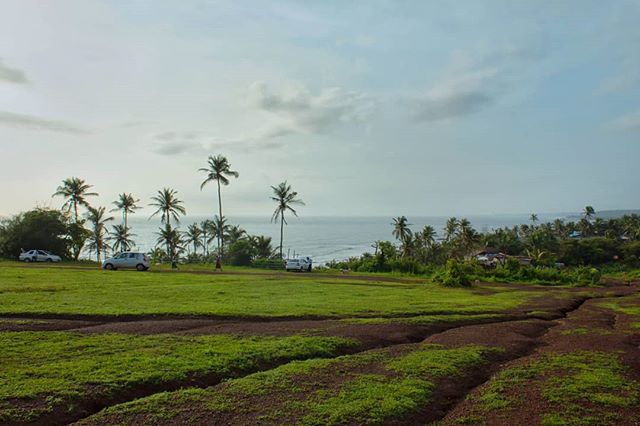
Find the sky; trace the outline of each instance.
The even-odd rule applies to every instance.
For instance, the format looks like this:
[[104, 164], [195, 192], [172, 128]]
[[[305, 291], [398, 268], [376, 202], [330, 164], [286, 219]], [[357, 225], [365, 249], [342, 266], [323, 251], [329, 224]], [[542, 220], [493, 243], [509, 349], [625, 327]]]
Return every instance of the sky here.
[[226, 216], [269, 216], [274, 208], [270, 186], [287, 180], [307, 205], [298, 209], [301, 215], [425, 216], [578, 211], [589, 204], [598, 210], [640, 208], [640, 0], [512, 1], [188, 1], [0, 0], [0, 215], [9, 215], [38, 206], [59, 207], [64, 201], [50, 197], [64, 178], [75, 176], [85, 179], [101, 195], [90, 202], [108, 207], [120, 192], [132, 192], [145, 206], [161, 187], [175, 188], [190, 215], [214, 214], [218, 205], [214, 185], [199, 189], [208, 155], [224, 154], [241, 176], [222, 190]]

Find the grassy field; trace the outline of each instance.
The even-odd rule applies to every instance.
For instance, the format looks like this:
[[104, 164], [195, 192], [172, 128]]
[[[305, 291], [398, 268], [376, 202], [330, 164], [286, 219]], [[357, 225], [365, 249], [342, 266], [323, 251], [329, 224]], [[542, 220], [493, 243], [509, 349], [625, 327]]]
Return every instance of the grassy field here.
[[[340, 277], [333, 274], [293, 274], [237, 268], [228, 273], [103, 271], [75, 265], [37, 266], [0, 261], [0, 424], [65, 424], [79, 420], [84, 424], [308, 424], [412, 424], [445, 418], [450, 402], [464, 399], [472, 408], [451, 418], [450, 424], [498, 424], [526, 412], [517, 396], [522, 386], [535, 385], [534, 399], [546, 408], [528, 424], [575, 424], [582, 417], [594, 424], [616, 424], [615, 409], [633, 417], [638, 400], [638, 375], [628, 362], [637, 346], [625, 346], [638, 330], [640, 298], [632, 288], [549, 288], [485, 284], [467, 289], [449, 289], [421, 279], [398, 279], [397, 275], [356, 276]], [[538, 346], [546, 349], [525, 362], [504, 368], [504, 362], [519, 359]], [[467, 392], [489, 378], [487, 386], [467, 397]], [[574, 309], [582, 313], [565, 322], [563, 314]]]
[[400, 315], [421, 315], [443, 313], [477, 313], [503, 311], [527, 302], [535, 293], [496, 288], [490, 298], [466, 289], [448, 289], [428, 282], [406, 283], [333, 278], [317, 275], [287, 274], [255, 274], [221, 275], [181, 273], [142, 273], [131, 271], [78, 270], [59, 268], [0, 267], [0, 313], [44, 313], [124, 315], [129, 314], [173, 314], [212, 315], [238, 317], [298, 317], [309, 316], [332, 317]]
[[[0, 421], [28, 421], [49, 413], [57, 406], [64, 406], [69, 411], [90, 392], [91, 396], [107, 399], [140, 386], [162, 385], [208, 377], [211, 382], [243, 374], [290, 360], [334, 356], [355, 344], [351, 341], [339, 338], [294, 336], [278, 338], [271, 337], [195, 336], [190, 337], [169, 335], [135, 336], [119, 334], [103, 334], [91, 335], [61, 332], [0, 332], [1, 357], [0, 374]], [[38, 401], [38, 403], [19, 404], [15, 401]]]

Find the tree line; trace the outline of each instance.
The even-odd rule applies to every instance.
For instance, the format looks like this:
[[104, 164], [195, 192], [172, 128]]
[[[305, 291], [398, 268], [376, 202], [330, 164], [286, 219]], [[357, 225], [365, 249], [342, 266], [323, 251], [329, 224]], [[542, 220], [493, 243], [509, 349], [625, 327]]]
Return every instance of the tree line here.
[[[157, 233], [156, 248], [150, 253], [155, 261], [174, 260], [183, 255], [190, 261], [228, 260], [233, 263], [246, 264], [257, 258], [283, 258], [284, 227], [287, 223], [286, 212], [298, 216], [294, 206], [305, 204], [287, 181], [271, 187], [272, 193], [271, 200], [277, 203], [271, 221], [280, 225], [280, 240], [277, 249], [273, 249], [270, 237], [250, 235], [240, 227], [229, 224], [223, 213], [222, 188], [229, 185], [232, 178], [239, 179], [239, 173], [231, 169], [231, 164], [224, 155], [208, 156], [206, 167], [197, 170], [206, 175], [200, 186], [201, 191], [209, 184], [215, 183], [217, 196], [217, 213], [210, 219], [189, 225], [184, 232], [179, 227], [181, 218], [187, 214], [186, 209], [176, 190], [166, 187], [157, 191], [148, 205], [155, 208], [149, 219], [159, 215], [162, 224]], [[132, 250], [135, 246], [135, 238], [128, 221], [129, 216], [141, 208], [140, 200], [130, 193], [122, 192], [113, 203], [114, 208], [107, 211], [106, 207], [91, 205], [90, 198], [98, 195], [86, 181], [77, 177], [65, 178], [52, 196], [65, 199], [60, 211], [37, 208], [0, 222], [0, 257], [17, 257], [21, 249], [39, 248], [56, 252], [78, 260], [83, 250], [87, 250], [98, 261], [109, 254]], [[115, 218], [109, 214], [114, 212], [122, 213], [121, 224], [112, 224]], [[210, 249], [215, 240], [216, 249]]]
[[475, 253], [484, 248], [490, 247], [506, 255], [527, 257], [534, 266], [556, 266], [561, 263], [568, 266], [595, 265], [617, 262], [636, 265], [640, 262], [640, 216], [633, 214], [618, 218], [604, 219], [596, 216], [595, 208], [587, 205], [577, 221], [567, 221], [560, 219], [541, 224], [536, 213], [531, 215], [529, 224], [498, 228], [482, 234], [474, 229], [469, 220], [452, 217], [447, 220], [440, 236], [430, 224], [417, 231], [412, 230], [411, 225], [405, 216], [394, 218], [391, 224], [395, 241], [376, 241], [372, 246], [373, 252], [344, 261], [330, 262], [331, 267], [361, 271], [384, 271], [417, 272], [428, 270], [432, 266], [445, 265], [449, 260], [462, 261], [473, 259]]

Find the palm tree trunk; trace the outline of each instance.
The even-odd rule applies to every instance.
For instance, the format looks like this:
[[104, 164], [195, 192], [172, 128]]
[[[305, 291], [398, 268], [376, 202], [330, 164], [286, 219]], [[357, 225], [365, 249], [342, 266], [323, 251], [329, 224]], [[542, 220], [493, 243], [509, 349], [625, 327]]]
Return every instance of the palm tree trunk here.
[[74, 202], [74, 214], [75, 222], [77, 225], [78, 219], [78, 209], [77, 202]]
[[[218, 253], [221, 258], [223, 254], [223, 231], [222, 226], [219, 226], [218, 233]], [[222, 225], [222, 217], [223, 219], [222, 212], [221, 191], [220, 184], [220, 180], [218, 177], [217, 182], [217, 186], [219, 205], [219, 217], [220, 225]]]
[[283, 234], [284, 216], [284, 212], [281, 212], [281, 220], [280, 239], [280, 258], [284, 257], [283, 256]]

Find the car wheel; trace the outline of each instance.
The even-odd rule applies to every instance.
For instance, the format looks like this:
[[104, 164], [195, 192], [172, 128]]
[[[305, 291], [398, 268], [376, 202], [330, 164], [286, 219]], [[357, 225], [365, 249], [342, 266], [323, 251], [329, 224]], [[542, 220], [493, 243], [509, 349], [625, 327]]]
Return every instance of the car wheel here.
[[144, 265], [142, 264], [138, 264], [136, 267], [137, 271], [145, 271], [146, 269]]
[[114, 268], [112, 264], [110, 263], [106, 264], [104, 267], [104, 269], [109, 270], [113, 270]]
[[31, 259], [30, 258], [26, 258], [25, 257], [24, 262], [27, 263], [31, 262]]
[[54, 261], [50, 258], [47, 258], [46, 262], [51, 263]]

